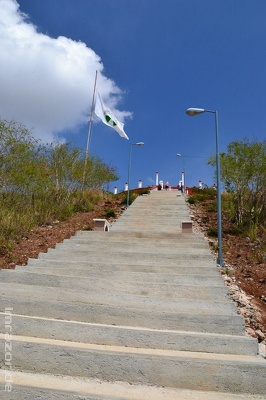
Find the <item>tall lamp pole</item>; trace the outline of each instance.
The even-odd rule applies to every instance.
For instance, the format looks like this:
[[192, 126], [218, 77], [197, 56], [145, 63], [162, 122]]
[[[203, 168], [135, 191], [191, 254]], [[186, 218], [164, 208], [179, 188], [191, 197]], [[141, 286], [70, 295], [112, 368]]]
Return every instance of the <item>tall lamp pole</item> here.
[[185, 167], [185, 163], [184, 156], [182, 154], [178, 153], [177, 152], [176, 156], [181, 157], [182, 157], [183, 161], [182, 166], [183, 170], [182, 175], [182, 179], [183, 183], [182, 181], [184, 187], [182, 188], [182, 192], [185, 193], [186, 193], [186, 189], [185, 180], [186, 176]]
[[218, 110], [211, 110], [196, 108], [190, 108], [186, 110], [187, 115], [191, 116], [195, 116], [206, 112], [211, 113], [215, 115], [215, 120], [216, 142], [216, 168], [217, 190], [217, 214], [218, 236], [218, 253], [217, 264], [223, 267], [224, 265], [222, 254], [222, 218], [221, 199], [221, 195], [220, 172], [220, 157], [219, 150], [218, 127]]
[[130, 179], [131, 165], [132, 151], [132, 147], [135, 146], [143, 146], [144, 144], [144, 142], [138, 142], [136, 143], [132, 143], [130, 144], [129, 153], [128, 171], [128, 184], [127, 201], [127, 207], [129, 207], [129, 203], [130, 187]]

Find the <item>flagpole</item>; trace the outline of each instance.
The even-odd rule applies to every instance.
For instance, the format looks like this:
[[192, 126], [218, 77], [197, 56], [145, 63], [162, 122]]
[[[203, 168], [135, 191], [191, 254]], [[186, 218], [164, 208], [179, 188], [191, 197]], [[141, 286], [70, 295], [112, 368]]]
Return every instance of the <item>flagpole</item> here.
[[98, 71], [96, 70], [94, 85], [92, 100], [90, 116], [88, 131], [87, 143], [86, 147], [85, 158], [84, 169], [83, 180], [83, 184], [85, 183], [85, 179], [86, 169], [89, 151], [89, 147], [91, 139], [91, 135], [93, 119], [93, 112], [95, 97], [96, 89], [96, 85], [97, 81]]

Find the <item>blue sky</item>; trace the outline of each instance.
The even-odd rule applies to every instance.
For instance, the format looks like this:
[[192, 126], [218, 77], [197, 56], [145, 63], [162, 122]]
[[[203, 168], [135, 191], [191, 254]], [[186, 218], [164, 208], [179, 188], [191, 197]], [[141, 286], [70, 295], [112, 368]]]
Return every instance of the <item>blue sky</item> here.
[[[155, 183], [155, 173], [159, 170], [159, 178], [175, 186], [181, 178], [181, 170], [185, 167], [187, 185], [197, 185], [199, 180], [210, 186], [214, 183], [214, 171], [207, 163], [208, 156], [215, 154], [215, 133], [214, 116], [207, 113], [191, 118], [184, 113], [188, 107], [197, 107], [219, 111], [219, 136], [220, 152], [226, 151], [228, 143], [246, 138], [265, 140], [266, 123], [265, 102], [266, 85], [265, 74], [266, 0], [44, 0], [0, 0], [0, 40], [2, 59], [0, 67], [0, 82], [2, 90], [0, 96], [0, 117], [14, 119], [33, 129], [35, 134], [48, 142], [54, 137], [71, 141], [74, 145], [85, 149], [86, 145], [95, 69], [101, 70], [98, 89], [105, 101], [125, 124], [124, 128], [130, 140], [123, 139], [112, 129], [99, 122], [93, 124], [90, 153], [96, 155], [117, 168], [120, 179], [110, 185], [111, 191], [115, 185], [121, 191], [127, 179], [130, 143], [145, 142], [144, 147], [132, 147], [131, 187], [136, 187], [140, 178], [144, 186]], [[178, 152], [185, 157], [175, 157]]]

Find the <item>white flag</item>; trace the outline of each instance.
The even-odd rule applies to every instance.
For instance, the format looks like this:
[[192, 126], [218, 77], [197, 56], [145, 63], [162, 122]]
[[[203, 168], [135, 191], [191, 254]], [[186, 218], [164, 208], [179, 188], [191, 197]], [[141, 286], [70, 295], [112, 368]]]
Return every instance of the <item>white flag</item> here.
[[117, 120], [113, 113], [104, 103], [99, 93], [97, 93], [96, 100], [95, 109], [94, 111], [97, 116], [101, 119], [103, 123], [111, 127], [117, 131], [121, 137], [128, 139], [129, 139], [124, 130], [124, 124]]

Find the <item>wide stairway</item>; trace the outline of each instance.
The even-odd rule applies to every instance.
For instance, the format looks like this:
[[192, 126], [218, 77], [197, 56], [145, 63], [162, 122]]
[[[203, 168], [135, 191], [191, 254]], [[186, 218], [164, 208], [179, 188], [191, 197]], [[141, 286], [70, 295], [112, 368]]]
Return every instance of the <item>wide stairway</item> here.
[[256, 340], [245, 335], [244, 321], [237, 313], [235, 304], [231, 301], [228, 292], [205, 239], [201, 234], [181, 233], [180, 222], [189, 219], [188, 208], [183, 196], [176, 191], [155, 191], [148, 195], [139, 197], [112, 226], [109, 232], [78, 231], [76, 235], [44, 253], [40, 254], [38, 259], [30, 259], [27, 266], [17, 266], [15, 270], [0, 270], [1, 299], [1, 375], [0, 399], [15, 400], [48, 400], [52, 399], [77, 400], [119, 400], [142, 399], [152, 400], [251, 399], [266, 399], [266, 362], [258, 353], [258, 345]]

